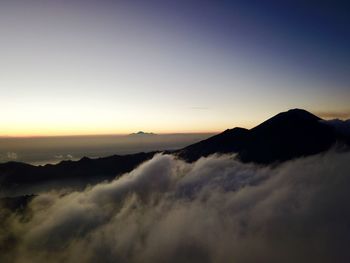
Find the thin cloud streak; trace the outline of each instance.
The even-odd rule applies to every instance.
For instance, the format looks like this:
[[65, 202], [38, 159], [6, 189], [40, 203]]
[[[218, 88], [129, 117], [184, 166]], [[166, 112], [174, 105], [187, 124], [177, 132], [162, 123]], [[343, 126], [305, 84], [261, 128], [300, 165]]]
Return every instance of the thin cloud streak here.
[[327, 111], [315, 112], [315, 114], [322, 118], [329, 119], [336, 119], [334, 118], [343, 119], [349, 119], [350, 117], [350, 110], [347, 110], [343, 111]]
[[195, 110], [208, 110], [211, 108], [207, 107], [190, 107], [190, 109]]

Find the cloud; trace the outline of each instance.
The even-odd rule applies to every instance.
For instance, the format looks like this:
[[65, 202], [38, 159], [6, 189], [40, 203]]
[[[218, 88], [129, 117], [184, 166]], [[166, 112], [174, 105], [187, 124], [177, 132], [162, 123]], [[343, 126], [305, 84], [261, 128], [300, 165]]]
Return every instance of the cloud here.
[[207, 107], [193, 106], [194, 107], [190, 107], [190, 109], [195, 110], [208, 110], [211, 108]]
[[71, 160], [75, 157], [71, 154], [62, 155], [64, 154], [58, 154], [53, 156], [55, 157], [53, 158], [58, 159], [64, 159]]
[[349, 262], [348, 247], [350, 240], [350, 208], [348, 204], [350, 197], [350, 153], [330, 153], [291, 161], [277, 167], [263, 167], [250, 164], [242, 164], [229, 155], [220, 156], [216, 155], [201, 159], [190, 165], [170, 155], [157, 155], [131, 172], [109, 183], [102, 183], [88, 188], [83, 191], [70, 193], [48, 192], [33, 199], [25, 213], [7, 215], [2, 222], [3, 226], [0, 231], [0, 248], [11, 242], [0, 254], [0, 262], [187, 262]]
[[350, 117], [350, 110], [346, 110], [348, 111], [332, 111], [316, 112], [316, 115], [322, 118], [329, 119], [349, 119]]
[[8, 160], [17, 160], [18, 156], [17, 153], [13, 152], [7, 152], [6, 155]]

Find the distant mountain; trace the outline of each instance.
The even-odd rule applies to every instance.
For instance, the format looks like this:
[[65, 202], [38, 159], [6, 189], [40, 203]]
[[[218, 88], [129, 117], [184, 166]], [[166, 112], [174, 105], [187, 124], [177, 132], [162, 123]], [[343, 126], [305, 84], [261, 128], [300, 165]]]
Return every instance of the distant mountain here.
[[252, 162], [256, 163], [267, 164], [289, 160], [295, 158], [319, 153], [328, 150], [336, 142], [343, 143], [349, 145], [349, 138], [340, 133], [332, 126], [324, 122], [318, 117], [304, 110], [298, 109], [294, 109], [279, 114], [271, 118], [257, 126], [249, 130], [241, 128], [236, 128], [227, 130], [222, 133], [178, 151], [176, 154], [181, 158], [191, 162], [196, 160], [203, 156], [207, 156], [214, 153], [237, 153], [239, 158], [244, 162]]
[[132, 136], [152, 136], [157, 134], [150, 132], [146, 132], [140, 131], [138, 132], [129, 134]]
[[[250, 130], [242, 128], [229, 129], [219, 134], [176, 151], [166, 151], [190, 162], [195, 161], [201, 157], [216, 153], [236, 153], [239, 159], [244, 162], [252, 162], [262, 164], [269, 164], [281, 162], [295, 158], [320, 153], [329, 149], [336, 143], [350, 147], [350, 137], [339, 128], [339, 124], [329, 123], [304, 110], [294, 109], [278, 114]], [[6, 192], [23, 187], [49, 182], [56, 182], [56, 184], [66, 181], [70, 183], [74, 180], [83, 186], [105, 180], [110, 180], [123, 173], [130, 171], [143, 162], [152, 158], [158, 152], [148, 152], [121, 156], [117, 155], [103, 158], [93, 159], [85, 157], [78, 161], [63, 161], [56, 165], [34, 166], [27, 164], [15, 162], [11, 162], [0, 164], [0, 194]], [[134, 136], [154, 135], [151, 133], [137, 132]]]

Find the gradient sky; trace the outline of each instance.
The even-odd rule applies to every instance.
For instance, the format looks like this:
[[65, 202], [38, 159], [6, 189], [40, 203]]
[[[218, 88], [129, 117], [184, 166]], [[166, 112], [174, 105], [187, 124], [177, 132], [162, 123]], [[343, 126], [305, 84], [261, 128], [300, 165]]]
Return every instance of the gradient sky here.
[[128, 133], [143, 130], [160, 133], [175, 132], [196, 132], [219, 131], [237, 126], [250, 127], [281, 111], [291, 108], [303, 108], [328, 118], [350, 118], [350, 25], [349, 6], [336, 1], [116, 1], [101, 0], [97, 1], [1, 0], [0, 5], [0, 111], [0, 136], [15, 136]]

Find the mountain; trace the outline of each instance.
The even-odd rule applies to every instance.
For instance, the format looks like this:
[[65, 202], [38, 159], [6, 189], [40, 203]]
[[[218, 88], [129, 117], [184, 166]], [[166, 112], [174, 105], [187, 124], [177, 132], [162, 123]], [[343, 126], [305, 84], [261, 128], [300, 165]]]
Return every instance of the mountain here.
[[140, 132], [132, 133], [131, 132], [130, 136], [152, 136], [157, 134], [151, 132], [147, 132], [139, 131]]
[[[187, 161], [192, 162], [204, 156], [216, 153], [236, 153], [238, 158], [244, 162], [252, 162], [260, 164], [273, 164], [299, 157], [320, 153], [329, 149], [336, 143], [350, 146], [350, 136], [341, 132], [334, 125], [304, 110], [294, 109], [278, 114], [250, 130], [242, 128], [229, 129], [219, 134], [176, 151], [166, 151]], [[143, 162], [152, 158], [158, 152], [148, 152], [121, 156], [117, 155], [95, 159], [85, 157], [78, 161], [63, 161], [56, 165], [34, 166], [27, 164], [15, 162], [11, 162], [0, 164], [0, 195], [13, 190], [50, 182], [54, 186], [66, 182], [65, 186], [72, 187], [75, 183], [81, 187], [105, 180], [110, 180], [123, 173], [130, 171]]]
[[63, 161], [55, 165], [49, 164], [42, 166], [35, 166], [23, 163], [15, 162], [9, 162], [0, 164], [0, 194], [4, 195], [9, 192], [23, 188], [27, 188], [34, 185], [50, 182], [52, 182], [54, 187], [55, 184], [67, 187], [84, 187], [91, 184], [105, 180], [109, 180], [114, 179], [117, 175], [129, 172], [145, 161], [151, 159], [156, 152], [150, 152], [148, 153], [141, 153], [126, 155], [115, 155], [107, 157], [94, 159], [84, 157], [78, 161]]
[[295, 158], [319, 153], [327, 150], [337, 142], [343, 142], [349, 145], [349, 138], [345, 138], [339, 134], [335, 128], [322, 121], [322, 119], [304, 110], [298, 109], [294, 109], [279, 114], [271, 118], [257, 126], [249, 130], [241, 128], [236, 128], [227, 130], [222, 133], [200, 142], [189, 146], [175, 153], [181, 158], [191, 162], [196, 160], [203, 156], [207, 156], [214, 153], [236, 153], [242, 162], [251, 162], [263, 164], [267, 164], [289, 160]]

